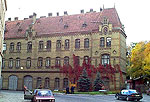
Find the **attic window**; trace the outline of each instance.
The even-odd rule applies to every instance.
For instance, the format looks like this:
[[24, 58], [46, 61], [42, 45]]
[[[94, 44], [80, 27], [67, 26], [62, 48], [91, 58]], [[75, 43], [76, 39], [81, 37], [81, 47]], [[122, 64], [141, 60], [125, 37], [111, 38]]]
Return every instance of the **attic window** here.
[[85, 21], [82, 25], [82, 27], [86, 27], [87, 25]]
[[21, 32], [23, 30], [20, 28], [19, 27], [18, 32]]
[[18, 26], [20, 25], [20, 22], [19, 22], [15, 25]]
[[64, 28], [68, 28], [68, 24], [64, 24]]

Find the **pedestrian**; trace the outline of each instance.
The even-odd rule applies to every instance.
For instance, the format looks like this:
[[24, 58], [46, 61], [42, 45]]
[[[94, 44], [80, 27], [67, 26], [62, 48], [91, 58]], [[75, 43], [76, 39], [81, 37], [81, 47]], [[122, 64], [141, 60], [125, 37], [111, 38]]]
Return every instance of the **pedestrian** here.
[[38, 89], [42, 89], [42, 86], [41, 83]]
[[72, 86], [71, 87], [71, 94], [74, 94], [74, 88], [76, 87]]
[[67, 94], [71, 93], [69, 91], [69, 87], [66, 87], [66, 94]]

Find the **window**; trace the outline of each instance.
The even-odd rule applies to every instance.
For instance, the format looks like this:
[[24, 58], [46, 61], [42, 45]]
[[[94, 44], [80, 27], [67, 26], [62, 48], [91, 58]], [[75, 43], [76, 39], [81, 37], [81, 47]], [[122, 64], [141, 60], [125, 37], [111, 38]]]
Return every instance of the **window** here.
[[13, 68], [13, 58], [9, 58], [9, 68]]
[[27, 47], [27, 51], [30, 52], [32, 51], [32, 42], [30, 42], [32, 41], [28, 42]]
[[16, 58], [16, 68], [19, 68], [20, 66], [20, 58]]
[[20, 52], [21, 48], [21, 42], [18, 42], [17, 45], [17, 49], [16, 47], [17, 52]]
[[66, 88], [68, 87], [68, 78], [64, 78], [63, 81], [63, 87]]
[[106, 35], [108, 33], [108, 29], [109, 28], [105, 27], [103, 29], [104, 34]]
[[46, 60], [45, 64], [46, 68], [49, 68], [51, 63], [50, 57], [47, 57]]
[[56, 57], [55, 66], [60, 66], [61, 65], [60, 61], [60, 57]]
[[69, 57], [67, 56], [65, 57], [64, 58], [64, 65], [69, 65]]
[[105, 42], [104, 37], [101, 37], [100, 40], [100, 47], [104, 47], [105, 46]]
[[50, 89], [50, 80], [47, 76], [47, 78], [45, 78], [45, 83], [44, 88], [48, 89], [49, 87]]
[[66, 39], [65, 42], [65, 49], [69, 49], [69, 39]]
[[75, 42], [75, 48], [78, 49], [80, 48], [80, 39], [76, 39]]
[[5, 59], [3, 57], [2, 62], [2, 67], [4, 70], [5, 66]]
[[51, 41], [49, 39], [47, 42], [47, 48], [46, 46], [47, 50], [49, 50], [51, 49]]
[[43, 59], [44, 58], [40, 57], [38, 59], [38, 67], [42, 67], [43, 63]]
[[26, 63], [26, 67], [29, 68], [31, 67], [31, 59], [32, 58], [28, 57]]
[[37, 80], [37, 88], [41, 87], [39, 86], [42, 85], [42, 81], [41, 77], [38, 77]]
[[102, 65], [106, 66], [106, 64], [109, 64], [110, 58], [109, 54], [103, 54], [101, 59], [102, 63], [101, 61]]
[[10, 52], [14, 52], [14, 43], [12, 43], [14, 42], [10, 43]]
[[59, 50], [61, 49], [61, 40], [57, 40], [56, 45], [56, 49]]
[[85, 39], [84, 40], [84, 48], [89, 48], [89, 39], [87, 38]]
[[59, 89], [60, 83], [60, 82], [59, 78], [55, 78], [55, 89]]
[[106, 45], [107, 47], [111, 47], [111, 38], [109, 36], [106, 41]]
[[44, 46], [43, 41], [39, 41], [39, 50], [43, 50]]
[[84, 60], [86, 64], [88, 64], [89, 56], [84, 56]]

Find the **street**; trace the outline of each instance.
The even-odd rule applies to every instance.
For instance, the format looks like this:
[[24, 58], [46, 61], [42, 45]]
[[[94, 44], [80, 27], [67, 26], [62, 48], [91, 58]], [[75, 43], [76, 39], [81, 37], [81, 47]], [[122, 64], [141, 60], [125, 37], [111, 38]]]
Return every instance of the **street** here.
[[[64, 94], [54, 94], [56, 101], [57, 102], [127, 102], [124, 100], [116, 100], [114, 96], [115, 95], [87, 95], [71, 94], [68, 95]], [[23, 91], [12, 91], [4, 90], [0, 90], [0, 102], [31, 102], [28, 100], [24, 100]], [[143, 96], [144, 98], [139, 102], [149, 102], [150, 98], [150, 96], [144, 94]]]

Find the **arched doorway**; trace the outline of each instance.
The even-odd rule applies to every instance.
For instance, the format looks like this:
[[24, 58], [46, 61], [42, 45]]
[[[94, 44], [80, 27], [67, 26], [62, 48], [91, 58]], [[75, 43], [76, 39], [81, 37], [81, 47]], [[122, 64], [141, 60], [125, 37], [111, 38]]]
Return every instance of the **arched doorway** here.
[[9, 77], [9, 90], [16, 90], [18, 85], [18, 77], [13, 75], [12, 75], [10, 76]]
[[33, 81], [32, 76], [25, 76], [24, 79], [24, 85], [30, 90], [32, 90], [32, 85]]

